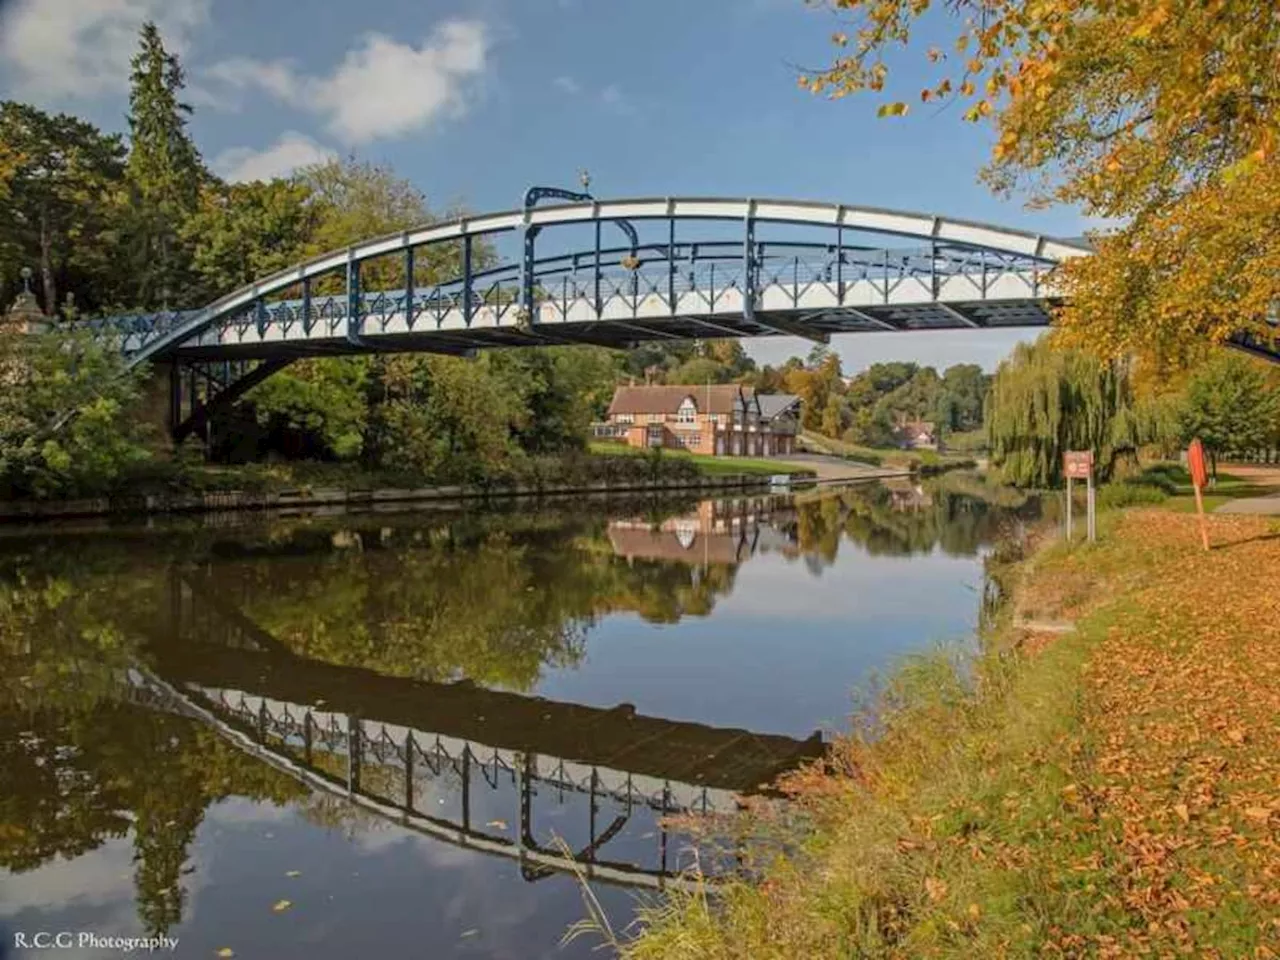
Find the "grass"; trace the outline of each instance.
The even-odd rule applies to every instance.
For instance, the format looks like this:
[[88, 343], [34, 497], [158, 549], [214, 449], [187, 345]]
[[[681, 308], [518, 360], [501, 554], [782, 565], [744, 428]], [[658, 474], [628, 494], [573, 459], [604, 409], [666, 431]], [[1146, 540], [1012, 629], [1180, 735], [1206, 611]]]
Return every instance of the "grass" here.
[[801, 436], [806, 445], [817, 452], [822, 452], [872, 466], [882, 466], [888, 468], [908, 469], [926, 474], [944, 472], [951, 469], [970, 468], [976, 464], [965, 452], [939, 452], [931, 450], [905, 450], [897, 448], [875, 448], [850, 443], [811, 432], [806, 432]]
[[[695, 454], [682, 450], [663, 449], [661, 456], [665, 458], [688, 461], [694, 464], [700, 472], [709, 475], [755, 474], [808, 473], [813, 472], [801, 465], [788, 463], [783, 458], [769, 459]], [[589, 446], [590, 452], [594, 455], [620, 457], [635, 457], [652, 456], [647, 450], [605, 441], [593, 441]]]
[[[1213, 552], [1200, 550], [1196, 521], [1165, 509], [1103, 512], [1098, 543], [1069, 549], [1057, 542], [1004, 571], [1016, 583], [1014, 602], [971, 660], [950, 649], [906, 660], [852, 734], [836, 744], [829, 770], [811, 770], [789, 782], [796, 799], [786, 820], [760, 811], [745, 830], [776, 838], [755, 882], [732, 882], [716, 897], [701, 893], [674, 895], [641, 913], [641, 933], [618, 946], [630, 958], [947, 957], [1193, 955], [1274, 957], [1280, 935], [1280, 736], [1280, 624], [1273, 583], [1280, 524], [1254, 517], [1211, 517]], [[1016, 621], [1075, 621], [1074, 632], [1039, 636], [1016, 628]]]

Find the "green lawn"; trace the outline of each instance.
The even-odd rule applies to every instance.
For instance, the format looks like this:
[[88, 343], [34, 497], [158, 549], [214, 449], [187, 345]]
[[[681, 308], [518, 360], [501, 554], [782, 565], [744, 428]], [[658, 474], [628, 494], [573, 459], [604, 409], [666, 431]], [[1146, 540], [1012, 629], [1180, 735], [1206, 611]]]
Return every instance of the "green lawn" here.
[[874, 466], [910, 468], [913, 463], [921, 467], [952, 467], [958, 464], [972, 464], [972, 454], [959, 451], [907, 450], [894, 447], [880, 448], [859, 445], [807, 431], [801, 436], [806, 444], [817, 452], [828, 452], [832, 455]]
[[[689, 460], [695, 464], [702, 473], [709, 475], [748, 474], [778, 474], [802, 472], [811, 472], [799, 465], [786, 462], [785, 460], [693, 454], [683, 450], [663, 449], [661, 456], [665, 458]], [[647, 450], [604, 441], [592, 441], [589, 446], [590, 453], [603, 456], [650, 456]]]
[[[1275, 495], [1277, 491], [1275, 487], [1257, 484], [1223, 470], [1219, 470], [1216, 482], [1204, 491], [1203, 499], [1206, 512], [1212, 512], [1222, 505], [1234, 499]], [[1196, 508], [1194, 493], [1189, 474], [1179, 465], [1168, 465], [1162, 469], [1176, 484], [1173, 494], [1165, 505], [1169, 509], [1180, 512], [1194, 512]]]

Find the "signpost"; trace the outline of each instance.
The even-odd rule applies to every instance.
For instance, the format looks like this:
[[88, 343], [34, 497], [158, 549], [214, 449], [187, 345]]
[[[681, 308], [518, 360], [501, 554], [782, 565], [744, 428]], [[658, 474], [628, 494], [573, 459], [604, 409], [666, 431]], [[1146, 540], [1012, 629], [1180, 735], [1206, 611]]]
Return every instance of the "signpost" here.
[[1191, 476], [1194, 489], [1202, 541], [1205, 551], [1210, 550], [1207, 526], [1203, 504], [1202, 490], [1207, 484], [1207, 475], [1203, 445], [1198, 437], [1191, 441], [1187, 453], [1188, 468]]
[[1073, 480], [1084, 479], [1087, 483], [1087, 538], [1091, 543], [1096, 537], [1095, 492], [1093, 482], [1093, 453], [1090, 449], [1083, 451], [1068, 451], [1064, 452], [1063, 472], [1067, 482], [1066, 533], [1069, 542], [1073, 537]]

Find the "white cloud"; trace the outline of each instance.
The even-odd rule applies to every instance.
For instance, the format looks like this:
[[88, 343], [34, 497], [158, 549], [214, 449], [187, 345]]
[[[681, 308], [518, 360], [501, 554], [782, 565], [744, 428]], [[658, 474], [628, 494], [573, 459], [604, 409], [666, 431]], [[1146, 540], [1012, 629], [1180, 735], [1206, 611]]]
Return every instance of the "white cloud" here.
[[146, 20], [155, 20], [170, 52], [184, 53], [193, 30], [208, 20], [211, 0], [19, 0], [0, 14], [0, 60], [15, 74], [18, 96], [40, 102], [116, 93], [127, 88], [130, 59], [137, 50], [139, 29]]
[[231, 148], [220, 153], [212, 162], [213, 170], [229, 182], [241, 182], [270, 179], [287, 176], [299, 168], [326, 161], [336, 156], [336, 152], [297, 132], [291, 131], [281, 135], [273, 145], [259, 151], [246, 147]]
[[624, 94], [620, 87], [615, 84], [609, 84], [600, 91], [599, 98], [602, 104], [608, 109], [621, 114], [631, 114], [635, 112], [635, 106]]
[[491, 38], [485, 23], [472, 20], [452, 20], [439, 25], [420, 47], [415, 48], [374, 32], [365, 36], [359, 46], [349, 51], [335, 71], [327, 77], [301, 76], [290, 61], [260, 62], [240, 57], [214, 66], [208, 75], [238, 89], [260, 89], [282, 101], [326, 118], [328, 130], [348, 144], [407, 134], [442, 116], [458, 116], [466, 110], [466, 85], [484, 71]]
[[220, 81], [238, 89], [259, 88], [286, 102], [292, 102], [300, 98], [299, 82], [291, 61], [279, 61], [266, 63], [246, 58], [233, 58], [214, 65], [204, 72], [207, 78]]
[[558, 76], [553, 81], [553, 86], [565, 93], [572, 95], [578, 94], [581, 89], [578, 83], [572, 77], [566, 76]]

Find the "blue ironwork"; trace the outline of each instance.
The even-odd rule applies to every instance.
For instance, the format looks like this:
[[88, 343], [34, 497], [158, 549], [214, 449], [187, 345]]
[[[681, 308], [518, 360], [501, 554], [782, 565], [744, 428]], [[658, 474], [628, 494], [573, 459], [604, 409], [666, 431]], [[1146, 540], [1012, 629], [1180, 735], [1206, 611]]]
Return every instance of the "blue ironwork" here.
[[[521, 229], [521, 240], [523, 255], [520, 283], [520, 300], [523, 320], [530, 325], [535, 322], [534, 296], [536, 265], [535, 241], [542, 227], [529, 223], [529, 213], [539, 201], [550, 198], [576, 202], [594, 202], [594, 198], [589, 192], [578, 192], [555, 187], [533, 186], [526, 191], [523, 205], [524, 217]], [[633, 257], [639, 243], [638, 234], [633, 224], [623, 218], [614, 221], [631, 241], [630, 252]], [[599, 268], [600, 226], [597, 218], [596, 233], [597, 273]], [[590, 181], [584, 172], [583, 178], [584, 188]]]
[[[256, 361], [381, 350], [423, 350], [463, 356], [478, 349], [583, 342], [619, 347], [646, 340], [790, 333], [822, 341], [834, 333], [1046, 325], [1055, 304], [1051, 271], [1062, 258], [1089, 254], [1088, 248], [1027, 233], [909, 213], [797, 201], [691, 198], [603, 201], [583, 192], [534, 187], [518, 211], [466, 218], [374, 240], [317, 258], [222, 297], [204, 309], [79, 321], [74, 324], [116, 341], [133, 364], [153, 360], [174, 365], [171, 403], [184, 423], [196, 409], [232, 396], [223, 376], [188, 375], [192, 365], [236, 362], [240, 376], [252, 375]], [[366, 290], [360, 270], [365, 260], [403, 254], [406, 280], [401, 290]], [[459, 249], [462, 261], [456, 276], [420, 286], [416, 269], [423, 251]], [[507, 232], [521, 235], [519, 256], [477, 270], [477, 247]], [[1257, 332], [1234, 338], [1234, 346], [1280, 361], [1276, 340]], [[550, 247], [556, 227], [592, 224], [590, 245]], [[604, 247], [601, 232], [607, 222], [620, 225], [626, 246]], [[337, 294], [316, 295], [315, 280], [346, 274]], [[566, 201], [533, 214], [533, 206], [546, 198]], [[774, 224], [788, 225], [786, 239], [769, 235]]]
[[349, 254], [346, 272], [346, 338], [353, 346], [363, 346], [361, 316], [362, 301], [360, 287], [360, 261], [355, 259], [354, 255]]
[[405, 285], [403, 300], [403, 307], [408, 325], [411, 329], [415, 321], [414, 310], [415, 273], [415, 248], [407, 246], [404, 252]]

